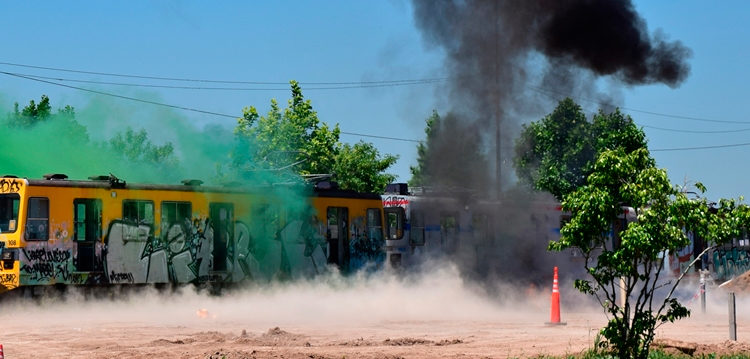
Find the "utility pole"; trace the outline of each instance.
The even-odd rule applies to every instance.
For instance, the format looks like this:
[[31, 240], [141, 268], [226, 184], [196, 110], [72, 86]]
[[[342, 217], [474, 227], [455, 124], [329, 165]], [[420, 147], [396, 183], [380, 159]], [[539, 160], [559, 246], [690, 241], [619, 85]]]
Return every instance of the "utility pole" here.
[[496, 132], [495, 136], [496, 166], [496, 183], [497, 199], [499, 200], [502, 195], [502, 188], [501, 184], [502, 180], [502, 162], [501, 137], [500, 92], [499, 65], [499, 25], [498, 21], [499, 17], [498, 1], [494, 2], [494, 15], [495, 35], [494, 39], [495, 51], [494, 74], [494, 95], [495, 109], [494, 113], [495, 127]]
[[730, 291], [729, 296], [729, 306], [728, 310], [729, 322], [729, 339], [733, 341], [737, 341], [736, 326], [736, 310], [735, 293]]

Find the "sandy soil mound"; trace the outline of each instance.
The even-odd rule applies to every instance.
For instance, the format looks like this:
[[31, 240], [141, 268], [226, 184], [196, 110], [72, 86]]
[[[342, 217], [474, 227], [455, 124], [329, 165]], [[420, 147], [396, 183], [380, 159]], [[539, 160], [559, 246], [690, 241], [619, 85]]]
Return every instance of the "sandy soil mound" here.
[[746, 354], [750, 353], [750, 343], [727, 340], [721, 343], [707, 344], [701, 344], [670, 339], [658, 339], [654, 341], [653, 348], [658, 348], [670, 354], [685, 354], [697, 357], [707, 356], [714, 353], [717, 357], [740, 354]]
[[750, 295], [750, 271], [749, 271], [735, 278], [720, 285], [719, 287], [729, 292], [734, 292], [738, 294], [745, 295]]

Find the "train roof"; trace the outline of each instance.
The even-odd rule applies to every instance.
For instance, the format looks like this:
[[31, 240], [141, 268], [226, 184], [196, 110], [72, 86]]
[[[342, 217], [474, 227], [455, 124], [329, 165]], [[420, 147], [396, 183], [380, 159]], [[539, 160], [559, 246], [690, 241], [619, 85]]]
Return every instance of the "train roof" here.
[[[219, 185], [204, 186], [203, 181], [194, 179], [183, 180], [181, 184], [130, 183], [111, 175], [107, 176], [93, 176], [86, 180], [69, 180], [65, 174], [46, 174], [43, 179], [33, 179], [23, 178], [30, 186], [53, 187], [90, 188], [140, 190], [149, 190], [172, 191], [193, 192], [250, 194], [263, 192], [273, 188], [300, 186], [306, 193], [313, 196], [326, 197], [368, 199], [381, 200], [380, 194], [364, 193], [348, 190], [339, 189], [337, 185], [328, 183], [310, 183], [306, 184], [298, 183], [263, 184], [251, 185], [235, 182]], [[7, 175], [0, 178], [19, 178], [12, 175]]]

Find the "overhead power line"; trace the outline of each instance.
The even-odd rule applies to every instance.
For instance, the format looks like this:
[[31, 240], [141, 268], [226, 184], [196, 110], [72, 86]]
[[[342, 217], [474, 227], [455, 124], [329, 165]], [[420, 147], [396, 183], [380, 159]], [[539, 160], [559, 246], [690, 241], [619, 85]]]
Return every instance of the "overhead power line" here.
[[[89, 71], [30, 65], [5, 62], [0, 62], [0, 65], [47, 70], [74, 73], [87, 74], [116, 77], [171, 81], [234, 84], [265, 85], [288, 85], [290, 82], [245, 81], [227, 80], [200, 79], [167, 77], [140, 75], [125, 74], [117, 73]], [[298, 81], [302, 84], [309, 85], [379, 85], [398, 84], [427, 83], [444, 81], [448, 78], [425, 78], [423, 79], [380, 80], [374, 81], [327, 82], [308, 82]]]
[[[15, 75], [24, 76], [32, 78], [64, 82], [84, 83], [102, 85], [111, 85], [132, 87], [151, 88], [185, 89], [188, 90], [211, 90], [234, 91], [289, 91], [289, 87], [226, 87], [188, 86], [133, 83], [112, 82], [89, 80], [84, 80], [67, 78], [44, 76], [31, 74], [13, 73]], [[442, 82], [441, 80], [429, 79], [424, 80], [420, 80], [397, 82], [369, 83], [346, 85], [318, 86], [305, 87], [305, 90], [333, 90], [359, 88], [368, 88], [391, 87], [429, 84]]]
[[[257, 85], [288, 85], [288, 82], [224, 80], [183, 78], [101, 72], [33, 65], [5, 62], [0, 62], [0, 65], [64, 72], [128, 78], [188, 82]], [[334, 82], [299, 82], [307, 86], [329, 86], [327, 87], [306, 87], [306, 90], [332, 90], [358, 88], [398, 86], [428, 84], [447, 81], [447, 77], [434, 78], [387, 80]], [[264, 90], [268, 91], [287, 90], [289, 88], [242, 88], [220, 87], [178, 86], [170, 85], [121, 83], [72, 79], [24, 74], [16, 74], [18, 75], [50, 80], [111, 85], [183, 89], [208, 90], [234, 90], [241, 91]], [[750, 124], [750, 121], [742, 121], [720, 120], [702, 117], [698, 117], [643, 110], [627, 107], [618, 107], [624, 111], [647, 114], [657, 116], [695, 121], [719, 123], [744, 124]], [[531, 90], [548, 96], [553, 99], [559, 100], [559, 96], [574, 98], [579, 101], [592, 103], [602, 106], [612, 105], [600, 101], [574, 96], [557, 91], [534, 86], [528, 86]]]
[[0, 73], [11, 76], [54, 85], [102, 95], [118, 98], [160, 106], [178, 109], [200, 113], [223, 117], [234, 118], [238, 118], [238, 116], [229, 115], [216, 112], [208, 111], [187, 107], [163, 103], [121, 95], [74, 86], [59, 83], [42, 79], [39, 79], [18, 74], [0, 71]]
[[[127, 83], [82, 80], [0, 71], [0, 74], [11, 76], [91, 93], [155, 105], [221, 117], [237, 119], [238, 116], [142, 99], [55, 82], [60, 81], [106, 85], [203, 90], [239, 90], [243, 91], [256, 90], [288, 90], [288, 88], [253, 88], [219, 87], [185, 86]], [[131, 78], [174, 81], [234, 84], [274, 85], [288, 85], [284, 82], [232, 81], [146, 76], [77, 70], [0, 62], [1, 65], [40, 69], [67, 72]], [[427, 79], [346, 82], [308, 82], [307, 85], [334, 85], [326, 87], [309, 87], [305, 90], [314, 89], [318, 90], [397, 86], [434, 83], [447, 80], [444, 78], [429, 78]], [[669, 114], [623, 107], [619, 107], [623, 110], [659, 116], [705, 122], [743, 124], [750, 124], [750, 121], [730, 121]], [[750, 142], [737, 144], [675, 148], [654, 149], [650, 151], [658, 152], [710, 149], [749, 146]], [[643, 127], [667, 131], [689, 133], [726, 133], [750, 131], [750, 128], [731, 130], [697, 131], [642, 125]], [[417, 143], [423, 142], [419, 140], [341, 131], [341, 134], [372, 138], [384, 139]], [[532, 90], [558, 100], [550, 94], [572, 97], [562, 93], [537, 87], [529, 86]], [[574, 97], [578, 100], [605, 106], [610, 105], [602, 102], [578, 97]]]
[[715, 134], [726, 133], [745, 132], [750, 131], [750, 128], [737, 129], [733, 130], [712, 130], [714, 131], [709, 130], [705, 131], [697, 130], [686, 130], [682, 129], [666, 128], [647, 125], [641, 125], [642, 127], [672, 132], [692, 133], [697, 134]]
[[[160, 106], [194, 112], [216, 116], [220, 117], [237, 119], [242, 116], [232, 115], [182, 106], [174, 105], [132, 97], [121, 95], [74, 86], [68, 85], [46, 80], [8, 72], [0, 71], [1, 74], [49, 84], [62, 87], [69, 88], [81, 91], [128, 100]], [[385, 139], [418, 143], [422, 141], [417, 140], [393, 137], [373, 135], [351, 132], [340, 131], [341, 134], [372, 138]]]
[[[640, 113], [670, 118], [704, 122], [719, 123], [742, 124], [750, 124], [750, 121], [743, 121], [721, 120], [701, 117], [697, 117], [650, 111], [618, 106], [618, 108], [627, 112], [631, 112]], [[533, 91], [543, 94], [555, 100], [560, 100], [559, 96], [568, 97], [583, 102], [592, 103], [601, 106], [613, 106], [611, 105], [600, 101], [574, 96], [556, 91], [533, 86], [528, 87]]]
[[722, 148], [739, 147], [746, 146], [750, 146], [750, 142], [746, 143], [730, 144], [721, 145], [705, 146], [687, 147], [675, 148], [653, 149], [649, 149], [649, 151], [654, 152], [680, 151], [693, 150], [715, 149]]

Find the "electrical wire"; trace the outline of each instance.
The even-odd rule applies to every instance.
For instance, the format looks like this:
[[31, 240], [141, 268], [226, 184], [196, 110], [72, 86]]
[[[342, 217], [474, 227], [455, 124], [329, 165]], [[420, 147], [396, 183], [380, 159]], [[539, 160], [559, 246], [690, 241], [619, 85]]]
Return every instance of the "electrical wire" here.
[[[1, 74], [49, 84], [53, 85], [101, 95], [134, 101], [144, 103], [171, 108], [194, 112], [228, 118], [236, 119], [240, 117], [232, 115], [187, 107], [174, 105], [132, 97], [121, 95], [74, 86], [59, 83], [42, 79], [35, 78], [8, 72], [0, 71]], [[423, 141], [393, 137], [373, 135], [351, 132], [340, 131], [341, 134], [372, 138], [386, 139], [400, 141], [413, 142], [418, 143]]]
[[[704, 122], [719, 123], [742, 124], [750, 124], [750, 121], [742, 121], [720, 120], [712, 119], [708, 118], [679, 115], [636, 109], [627, 107], [617, 107], [620, 109], [629, 112], [641, 113], [646, 114], [670, 118]], [[563, 96], [572, 98], [582, 102], [587, 102], [602, 106], [610, 106], [612, 105], [603, 102], [580, 97], [574, 97], [563, 93], [534, 86], [528, 86], [531, 90], [545, 95], [555, 100], [559, 101], [559, 97], [555, 97], [549, 94], [553, 94], [557, 96]]]
[[[102, 95], [144, 103], [227, 118], [239, 118], [237, 116], [182, 106], [168, 104], [74, 86], [68, 85], [50, 80], [69, 82], [140, 87], [204, 90], [253, 91], [263, 90], [265, 91], [288, 90], [288, 88], [250, 88], [183, 86], [127, 83], [110, 82], [83, 80], [16, 73], [0, 71], [1, 74]], [[237, 84], [274, 85], [287, 85], [287, 83], [279, 82], [244, 81], [232, 81], [146, 76], [76, 70], [1, 62], [1, 65], [76, 73], [132, 78], [189, 82]], [[427, 79], [345, 82], [308, 82], [307, 85], [336, 85], [329, 87], [309, 87], [305, 90], [327, 90], [357, 88], [399, 86], [421, 84], [427, 84], [445, 81], [447, 78], [429, 78]], [[619, 107], [623, 110], [665, 117], [715, 123], [750, 124], [750, 121], [731, 121], [669, 114], [623, 107]], [[698, 134], [743, 132], [750, 131], [750, 128], [731, 130], [699, 131], [667, 128], [647, 125], [641, 125], [643, 127], [666, 131]], [[652, 149], [652, 152], [709, 149], [748, 146], [750, 143], [678, 148]], [[418, 140], [341, 131], [341, 134], [356, 136], [419, 143], [423, 141]], [[548, 96], [553, 99], [558, 99], [549, 94], [571, 97], [559, 92], [532, 86], [528, 87], [534, 91]], [[579, 101], [593, 103], [601, 106], [608, 105], [602, 102], [578, 97], [574, 97]]]
[[[237, 81], [165, 77], [89, 71], [23, 64], [7, 62], [0, 62], [0, 65], [84, 74], [131, 78], [172, 81], [213, 83], [234, 84], [270, 85], [288, 85], [288, 82], [244, 81]], [[436, 78], [389, 80], [345, 82], [300, 82], [300, 84], [311, 85], [337, 85], [333, 87], [307, 88], [305, 90], [326, 90], [389, 86], [397, 85], [429, 84], [448, 80], [447, 76]], [[114, 85], [148, 87], [185, 89], [206, 90], [265, 90], [269, 91], [288, 90], [288, 88], [225, 88], [180, 86], [136, 84], [90, 81], [52, 77], [46, 77], [37, 75], [17, 74], [18, 75], [50, 80]], [[720, 120], [698, 117], [670, 114], [625, 107], [618, 107], [625, 111], [678, 119], [707, 122], [741, 124], [750, 124], [750, 121], [742, 121]], [[549, 94], [574, 98], [579, 101], [592, 103], [602, 106], [610, 105], [603, 102], [580, 97], [574, 97], [561, 92], [534, 86], [527, 86], [533, 91], [544, 94], [554, 99], [560, 99]]]
[[746, 143], [730, 144], [721, 145], [705, 146], [674, 148], [654, 149], [649, 149], [650, 152], [659, 152], [676, 151], [699, 150], [709, 149], [726, 148], [735, 147], [750, 146], [750, 142]]
[[[1, 65], [29, 68], [56, 71], [65, 72], [106, 76], [158, 80], [188, 82], [216, 83], [231, 84], [275, 85], [288, 85], [288, 82], [243, 81], [216, 80], [206, 79], [177, 78], [140, 75], [135, 75], [116, 73], [87, 71], [50, 67], [21, 64], [5, 62], [0, 62]], [[299, 81], [300, 84], [313, 85], [343, 85], [396, 84], [418, 82], [444, 81], [448, 78], [426, 78], [423, 79], [389, 80], [367, 81], [345, 82], [307, 82]]]
[[692, 133], [697, 134], [715, 134], [726, 133], [745, 132], [750, 131], [750, 128], [746, 128], [733, 130], [720, 130], [710, 131], [688, 130], [670, 128], [666, 128], [647, 125], [641, 125], [642, 127], [647, 128], [672, 132]]
[[[44, 76], [31, 74], [13, 73], [15, 75], [33, 78], [64, 82], [84, 83], [88, 84], [107, 85], [126, 86], [130, 87], [153, 88], [183, 89], [192, 90], [212, 90], [235, 91], [289, 91], [289, 87], [278, 87], [274, 88], [262, 87], [256, 87], [252, 88], [244, 87], [216, 87], [194, 86], [184, 86], [132, 83], [112, 82], [74, 79]], [[415, 80], [411, 82], [406, 81], [397, 83], [378, 83], [353, 85], [319, 86], [305, 87], [305, 91], [312, 90], [332, 90], [362, 88], [373, 88], [418, 85], [438, 83], [442, 80]]]
[[234, 118], [238, 118], [238, 116], [229, 115], [220, 113], [181, 106], [168, 104], [121, 95], [74, 86], [59, 83], [42, 79], [39, 79], [18, 74], [0, 71], [0, 74], [3, 74], [19, 78], [50, 84], [62, 87], [69, 88], [92, 93], [139, 102], [160, 106], [178, 109], [200, 113], [213, 115], [223, 117]]

